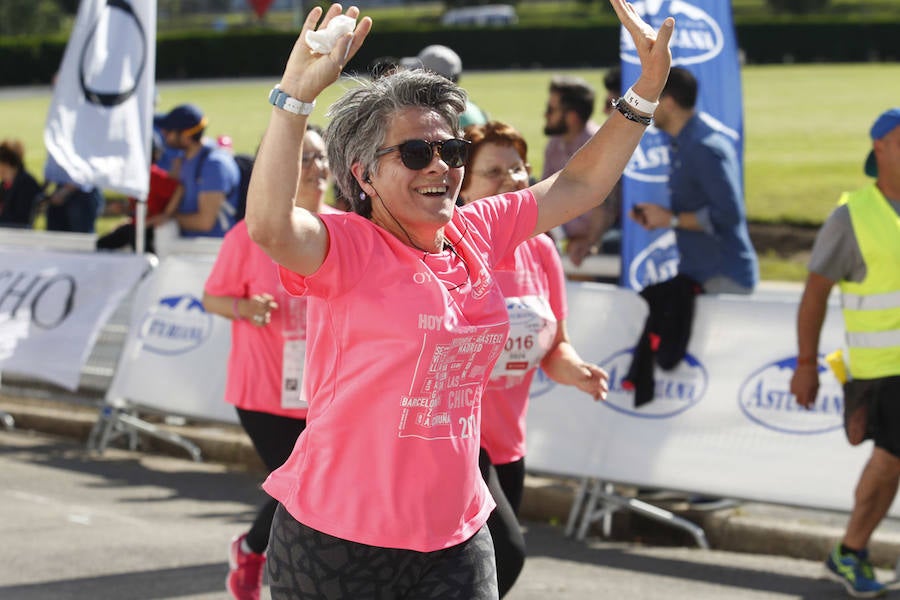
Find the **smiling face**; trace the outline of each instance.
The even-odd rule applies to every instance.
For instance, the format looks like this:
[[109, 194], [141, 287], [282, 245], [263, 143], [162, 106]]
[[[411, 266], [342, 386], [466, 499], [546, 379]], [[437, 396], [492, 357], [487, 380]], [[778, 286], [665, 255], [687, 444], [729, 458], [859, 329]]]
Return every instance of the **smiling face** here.
[[482, 142], [478, 147], [476, 152], [469, 165], [469, 174], [466, 187], [462, 189], [461, 194], [465, 203], [489, 196], [525, 189], [529, 183], [529, 173], [525, 162], [517, 149], [511, 144], [501, 144], [493, 142]]
[[[354, 172], [363, 188], [372, 199], [372, 220], [391, 232], [403, 242], [428, 251], [434, 251], [435, 240], [440, 238], [440, 230], [453, 216], [455, 201], [463, 175], [463, 168], [451, 168], [435, 153], [430, 163], [423, 169], [411, 170], [402, 163], [399, 151], [392, 151], [378, 158], [377, 170], [369, 174], [371, 181], [366, 183], [363, 164], [354, 164]], [[382, 148], [394, 146], [413, 139], [432, 141], [446, 140], [457, 136], [435, 111], [419, 107], [402, 109], [390, 119]]]
[[312, 130], [307, 130], [304, 136], [300, 158], [301, 166], [301, 173], [298, 190], [298, 198], [305, 200], [304, 204], [308, 206], [320, 206], [329, 185], [330, 171], [324, 141], [318, 133]]

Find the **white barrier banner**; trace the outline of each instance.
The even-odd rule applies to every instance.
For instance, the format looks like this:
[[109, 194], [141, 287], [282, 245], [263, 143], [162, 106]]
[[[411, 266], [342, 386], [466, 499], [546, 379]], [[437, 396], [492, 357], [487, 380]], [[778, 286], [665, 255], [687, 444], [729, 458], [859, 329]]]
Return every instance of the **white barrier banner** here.
[[[610, 373], [611, 389], [607, 402], [599, 404], [572, 387], [556, 385], [541, 374], [535, 378], [528, 418], [527, 465], [532, 470], [652, 487], [749, 500], [836, 510], [850, 510], [855, 484], [871, 451], [871, 442], [852, 448], [846, 440], [842, 425], [843, 395], [840, 385], [820, 357], [821, 388], [814, 410], [800, 408], [788, 390], [796, 359], [796, 316], [800, 293], [764, 293], [753, 296], [699, 296], [693, 330], [686, 359], [670, 373], [656, 369], [654, 401], [634, 409], [633, 394], [621, 386], [647, 313], [646, 303], [635, 293], [605, 285], [570, 282], [568, 287], [570, 335], [583, 359], [597, 363]], [[844, 347], [842, 318], [837, 302], [830, 302], [819, 349], [825, 353]]]
[[167, 413], [237, 423], [235, 409], [224, 401], [226, 368], [230, 345], [230, 321], [206, 312], [202, 305], [203, 288], [216, 256], [172, 256], [165, 257], [158, 269], [140, 285], [135, 296], [129, 334], [106, 399], [113, 403], [119, 399]]
[[14, 373], [53, 383], [70, 390], [77, 389], [82, 369], [104, 324], [122, 300], [149, 267], [149, 259], [140, 255], [61, 252], [7, 246], [0, 248], [0, 370], [5, 373]]

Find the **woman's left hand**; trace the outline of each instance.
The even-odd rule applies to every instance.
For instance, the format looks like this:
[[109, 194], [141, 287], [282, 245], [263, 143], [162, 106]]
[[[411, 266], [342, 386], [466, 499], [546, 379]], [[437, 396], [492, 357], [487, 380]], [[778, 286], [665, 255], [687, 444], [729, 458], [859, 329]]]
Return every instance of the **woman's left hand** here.
[[583, 363], [580, 367], [581, 373], [574, 383], [577, 388], [590, 395], [596, 400], [606, 401], [608, 391], [608, 375], [606, 371], [596, 365], [588, 363]]
[[271, 321], [271, 313], [278, 309], [278, 305], [273, 296], [267, 293], [262, 293], [253, 295], [248, 299], [250, 304], [249, 310], [250, 314], [249, 318], [252, 324], [258, 327], [266, 327]]

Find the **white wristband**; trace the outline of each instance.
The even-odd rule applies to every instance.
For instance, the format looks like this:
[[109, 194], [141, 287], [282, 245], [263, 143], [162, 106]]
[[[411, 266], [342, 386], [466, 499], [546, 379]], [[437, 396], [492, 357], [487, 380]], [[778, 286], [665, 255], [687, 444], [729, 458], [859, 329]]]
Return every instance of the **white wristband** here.
[[643, 114], [653, 115], [659, 103], [660, 102], [651, 102], [636, 94], [630, 86], [623, 96], [626, 103], [636, 110]]
[[292, 97], [283, 91], [276, 85], [270, 92], [268, 100], [271, 104], [288, 112], [298, 115], [306, 116], [312, 113], [315, 106], [315, 100], [309, 103], [301, 101]]

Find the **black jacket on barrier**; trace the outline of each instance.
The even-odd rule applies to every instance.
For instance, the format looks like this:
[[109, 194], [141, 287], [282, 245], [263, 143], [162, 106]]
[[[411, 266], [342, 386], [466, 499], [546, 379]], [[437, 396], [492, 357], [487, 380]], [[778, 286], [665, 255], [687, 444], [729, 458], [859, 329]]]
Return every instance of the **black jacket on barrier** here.
[[648, 303], [649, 311], [644, 328], [635, 348], [632, 363], [623, 381], [623, 387], [634, 390], [634, 406], [639, 407], [653, 400], [655, 391], [654, 362], [665, 370], [673, 370], [685, 356], [691, 333], [696, 296], [703, 292], [702, 286], [686, 275], [678, 275], [672, 279], [646, 287], [639, 293]]

